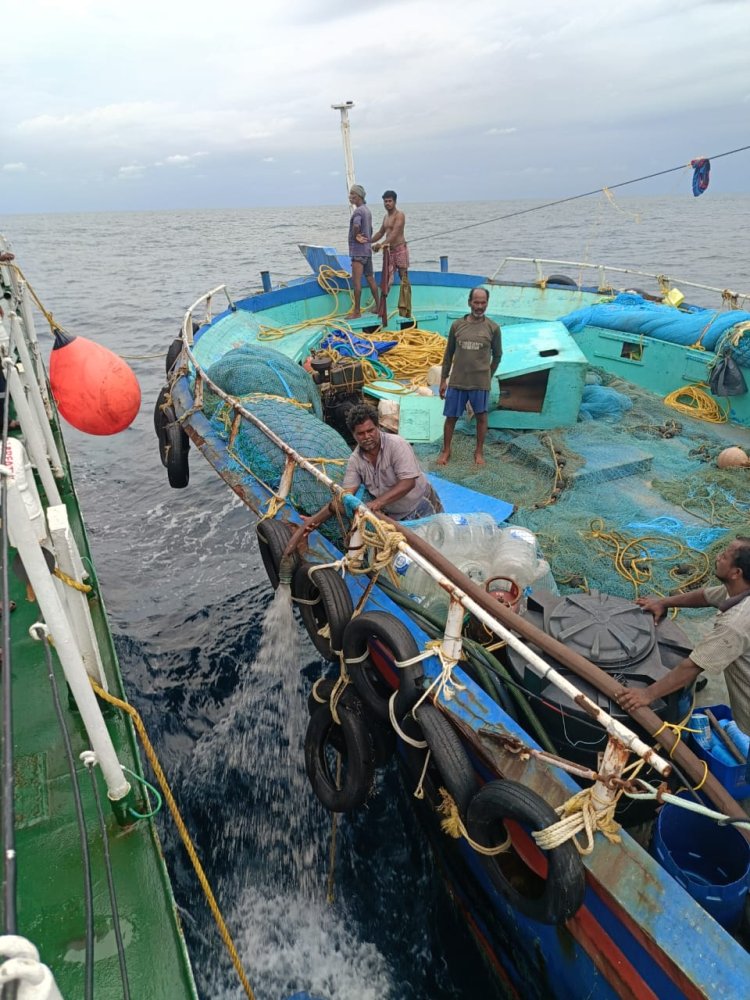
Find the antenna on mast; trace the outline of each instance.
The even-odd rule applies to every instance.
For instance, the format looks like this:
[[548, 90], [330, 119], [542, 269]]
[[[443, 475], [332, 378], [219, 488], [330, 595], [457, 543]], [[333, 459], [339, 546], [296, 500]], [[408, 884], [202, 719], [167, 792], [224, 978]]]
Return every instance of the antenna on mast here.
[[[346, 187], [347, 199], [352, 186], [355, 182], [354, 166], [351, 145], [350, 127], [348, 113], [350, 109], [354, 107], [354, 101], [347, 101], [343, 103], [331, 105], [332, 109], [340, 111], [341, 120], [341, 129], [344, 151], [346, 178]], [[350, 206], [350, 210], [353, 210], [353, 206]]]

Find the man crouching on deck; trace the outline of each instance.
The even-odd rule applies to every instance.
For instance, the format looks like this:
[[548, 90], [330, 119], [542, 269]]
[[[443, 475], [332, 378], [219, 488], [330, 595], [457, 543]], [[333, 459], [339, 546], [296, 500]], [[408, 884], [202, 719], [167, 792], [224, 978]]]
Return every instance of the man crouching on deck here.
[[[403, 437], [380, 431], [378, 411], [374, 407], [364, 404], [352, 407], [346, 421], [357, 443], [348, 462], [342, 485], [344, 490], [353, 493], [363, 484], [373, 498], [365, 504], [373, 512], [382, 511], [395, 520], [415, 520], [443, 512], [443, 507], [436, 493], [421, 469], [412, 447]], [[303, 519], [311, 530], [333, 513], [333, 506], [328, 504], [310, 518]]]

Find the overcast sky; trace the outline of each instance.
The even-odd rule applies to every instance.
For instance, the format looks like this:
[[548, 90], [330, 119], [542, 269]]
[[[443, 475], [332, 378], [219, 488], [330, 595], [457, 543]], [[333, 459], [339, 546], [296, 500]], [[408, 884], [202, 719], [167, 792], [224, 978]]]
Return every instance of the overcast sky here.
[[[14, 0], [3, 9], [2, 112], [0, 119], [0, 212], [19, 212], [331, 204], [343, 200], [345, 187], [338, 114], [329, 105], [349, 99], [356, 103], [351, 118], [357, 179], [373, 192], [394, 186], [404, 202], [560, 197], [619, 182], [750, 143], [750, 2], [717, 0], [379, 0], [349, 4], [327, 0], [203, 0]], [[750, 151], [713, 162], [712, 191], [750, 191]], [[673, 193], [689, 187], [688, 171], [624, 190], [623, 194]]]

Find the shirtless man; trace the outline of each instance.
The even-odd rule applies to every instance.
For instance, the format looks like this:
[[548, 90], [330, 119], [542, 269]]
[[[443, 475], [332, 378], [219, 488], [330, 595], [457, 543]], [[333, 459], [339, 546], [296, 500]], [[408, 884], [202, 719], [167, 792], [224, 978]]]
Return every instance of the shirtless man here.
[[384, 251], [384, 267], [387, 273], [387, 292], [391, 288], [396, 270], [398, 270], [401, 282], [398, 306], [399, 315], [409, 317], [411, 313], [411, 288], [408, 276], [409, 258], [408, 247], [404, 237], [405, 213], [396, 207], [397, 195], [394, 190], [386, 190], [383, 195], [383, 202], [386, 213], [379, 231], [373, 235], [372, 251], [378, 252], [382, 247]]

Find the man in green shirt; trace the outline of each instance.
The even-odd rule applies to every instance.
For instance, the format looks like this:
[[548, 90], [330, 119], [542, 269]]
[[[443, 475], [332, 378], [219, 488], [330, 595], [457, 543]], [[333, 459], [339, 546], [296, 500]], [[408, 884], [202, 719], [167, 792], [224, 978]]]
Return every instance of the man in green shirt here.
[[454, 322], [450, 329], [441, 371], [440, 395], [445, 401], [444, 413], [445, 417], [443, 447], [437, 459], [437, 465], [445, 465], [450, 461], [452, 440], [456, 422], [469, 404], [476, 417], [476, 447], [474, 455], [475, 464], [484, 465], [483, 449], [488, 423], [489, 391], [492, 377], [500, 364], [502, 349], [500, 326], [485, 316], [490, 294], [483, 286], [471, 289], [468, 301], [470, 313]]

